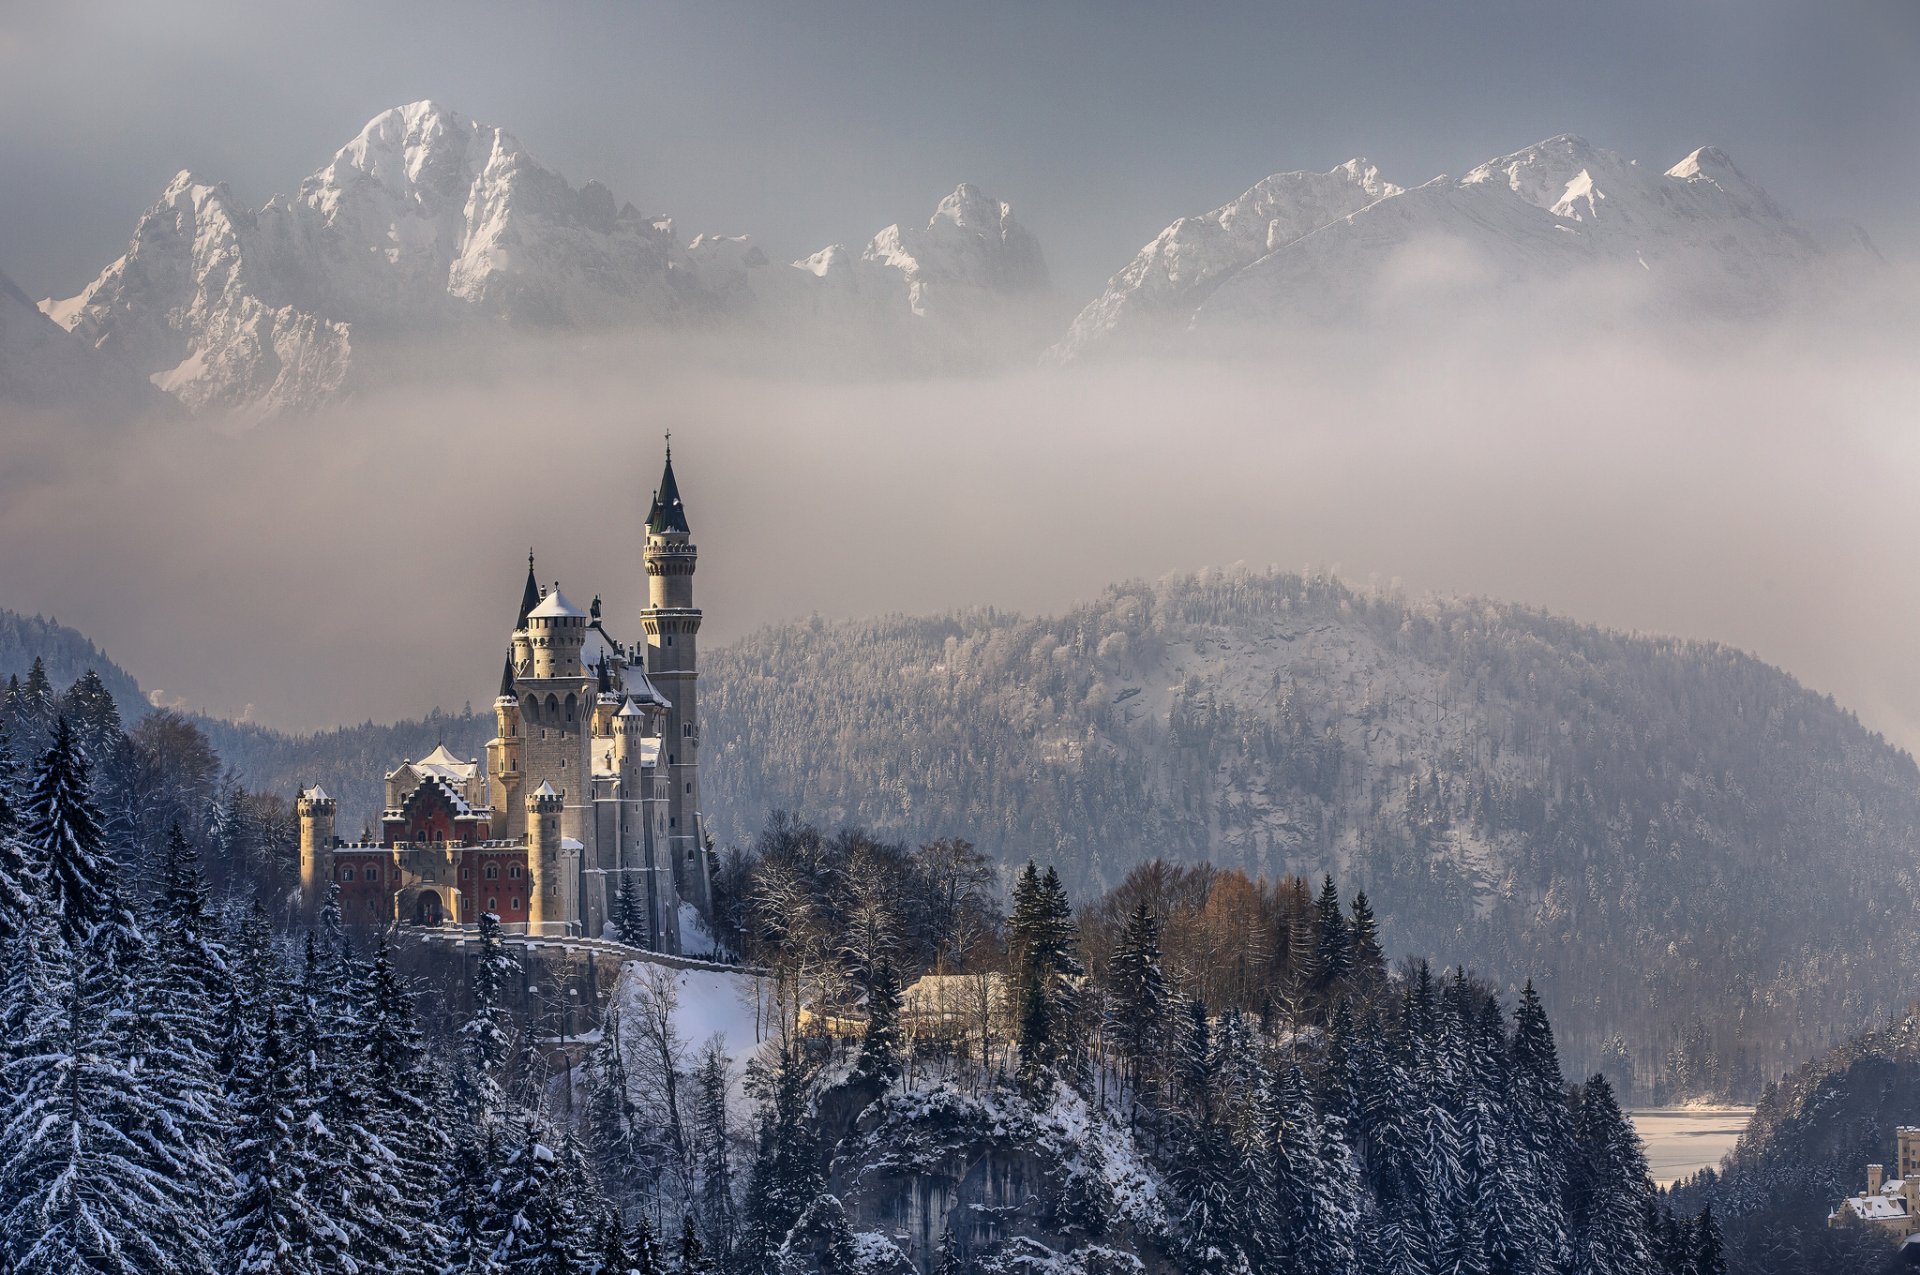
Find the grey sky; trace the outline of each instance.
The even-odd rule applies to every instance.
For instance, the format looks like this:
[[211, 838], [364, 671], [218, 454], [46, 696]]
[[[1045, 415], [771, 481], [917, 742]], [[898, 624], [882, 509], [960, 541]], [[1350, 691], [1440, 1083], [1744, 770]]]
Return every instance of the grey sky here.
[[1078, 303], [1169, 219], [1223, 201], [1268, 172], [1370, 156], [1397, 182], [1420, 181], [1565, 130], [1661, 165], [1712, 141], [1802, 217], [1851, 217], [1896, 253], [1919, 247], [1920, 5], [1911, 0], [1613, 0], [1609, 4], [1479, 0], [1464, 3], [1156, 4], [1089, 0], [779, 4], [250, 3], [0, 0], [0, 261], [31, 295], [72, 293], [121, 250], [134, 219], [179, 167], [227, 181], [250, 204], [293, 186], [380, 108], [427, 96], [511, 130], [575, 183], [596, 176], [641, 207], [673, 215], [685, 231], [752, 232], [778, 254], [798, 254], [927, 214], [936, 198], [964, 178], [1010, 200], [1042, 240], [1065, 299]]

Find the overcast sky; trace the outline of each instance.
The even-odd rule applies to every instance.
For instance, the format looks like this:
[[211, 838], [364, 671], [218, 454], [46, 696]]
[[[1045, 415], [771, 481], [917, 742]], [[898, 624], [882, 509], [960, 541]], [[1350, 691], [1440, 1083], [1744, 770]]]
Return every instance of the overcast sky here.
[[74, 293], [123, 248], [135, 218], [179, 168], [229, 183], [249, 205], [293, 187], [380, 109], [427, 96], [511, 131], [575, 183], [597, 177], [640, 207], [674, 216], [685, 231], [750, 232], [782, 256], [867, 236], [890, 221], [923, 219], [951, 186], [966, 179], [1011, 202], [1040, 237], [1064, 296], [1080, 301], [1174, 216], [1215, 206], [1270, 172], [1369, 156], [1405, 185], [1568, 131], [1663, 167], [1701, 143], [1716, 143], [1798, 215], [1855, 219], [1896, 253], [1920, 247], [1920, 4], [1912, 0], [1471, 0], [1461, 3], [1145, 4], [1119, 0], [970, 0], [966, 3], [427, 3], [0, 0], [0, 267], [33, 296]]

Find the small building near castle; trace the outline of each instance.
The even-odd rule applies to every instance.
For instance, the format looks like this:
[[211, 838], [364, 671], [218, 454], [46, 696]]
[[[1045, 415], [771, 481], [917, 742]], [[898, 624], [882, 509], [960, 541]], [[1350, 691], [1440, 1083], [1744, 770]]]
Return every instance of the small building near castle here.
[[1842, 1201], [1829, 1214], [1828, 1225], [1869, 1224], [1880, 1227], [1899, 1237], [1909, 1237], [1920, 1231], [1920, 1126], [1901, 1126], [1896, 1129], [1896, 1175], [1888, 1178], [1882, 1164], [1867, 1164], [1865, 1189]]
[[541, 936], [603, 937], [624, 920], [653, 950], [680, 951], [682, 906], [710, 915], [711, 851], [700, 814], [697, 637], [702, 616], [692, 597], [697, 556], [669, 451], [646, 525], [643, 559], [649, 602], [637, 617], [643, 637], [629, 646], [604, 626], [598, 597], [583, 611], [559, 589], [538, 584], [532, 554], [494, 705], [497, 731], [482, 758], [458, 758], [442, 746], [387, 773], [379, 833], [354, 843], [335, 837], [336, 801], [318, 784], [297, 794], [302, 904], [315, 909], [335, 888], [344, 921], [358, 926], [475, 924], [483, 912], [495, 913], [509, 932]]

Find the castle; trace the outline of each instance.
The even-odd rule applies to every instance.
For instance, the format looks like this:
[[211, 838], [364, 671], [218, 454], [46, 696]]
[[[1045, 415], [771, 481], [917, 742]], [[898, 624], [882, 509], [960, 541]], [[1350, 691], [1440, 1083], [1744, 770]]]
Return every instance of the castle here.
[[702, 614], [692, 599], [697, 554], [674, 473], [669, 440], [664, 471], [647, 520], [644, 555], [649, 601], [640, 616], [645, 642], [629, 648], [604, 629], [598, 597], [584, 612], [559, 590], [538, 585], [530, 552], [527, 578], [494, 705], [498, 735], [487, 744], [485, 762], [457, 759], [443, 746], [386, 774], [380, 834], [349, 843], [334, 835], [337, 803], [318, 784], [301, 789], [298, 800], [301, 905], [311, 911], [336, 887], [343, 919], [354, 926], [474, 924], [483, 912], [495, 913], [509, 932], [540, 936], [603, 936], [610, 925], [641, 914], [648, 948], [680, 950], [682, 904], [710, 915], [711, 853], [700, 814], [697, 640]]
[[1861, 1223], [1877, 1225], [1900, 1237], [1910, 1237], [1920, 1230], [1920, 1127], [1900, 1126], [1895, 1129], [1897, 1176], [1888, 1179], [1881, 1164], [1866, 1165], [1867, 1188], [1842, 1202], [1829, 1213], [1828, 1226]]

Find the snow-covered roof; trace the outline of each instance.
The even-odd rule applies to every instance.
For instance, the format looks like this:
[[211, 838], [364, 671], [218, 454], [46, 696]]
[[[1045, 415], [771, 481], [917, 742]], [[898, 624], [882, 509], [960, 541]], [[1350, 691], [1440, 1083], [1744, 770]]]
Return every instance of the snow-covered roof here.
[[558, 792], [554, 789], [549, 781], [543, 781], [541, 785], [532, 795], [537, 798], [552, 797], [559, 797]]
[[597, 621], [589, 627], [582, 645], [581, 658], [582, 665], [590, 667], [604, 663], [616, 667], [622, 656], [613, 641]]
[[432, 753], [419, 761], [411, 763], [412, 769], [424, 778], [429, 776], [464, 782], [472, 778], [477, 771], [478, 761], [464, 761], [451, 754], [442, 742]]
[[528, 613], [530, 618], [585, 618], [586, 613], [570, 602], [560, 590], [556, 583], [541, 602]]
[[635, 717], [644, 717], [645, 713], [636, 704], [632, 698], [628, 696], [617, 716], [622, 718]]
[[1851, 1197], [1844, 1201], [1842, 1207], [1850, 1210], [1859, 1218], [1866, 1221], [1887, 1221], [1907, 1217], [1905, 1198], [1876, 1194]]
[[308, 801], [327, 801], [332, 799], [320, 785], [317, 783], [305, 789], [300, 794], [301, 798]]
[[658, 705], [663, 708], [671, 708], [671, 704], [654, 686], [638, 662], [629, 667], [626, 674], [627, 690], [637, 702], [644, 704], [650, 703]]

